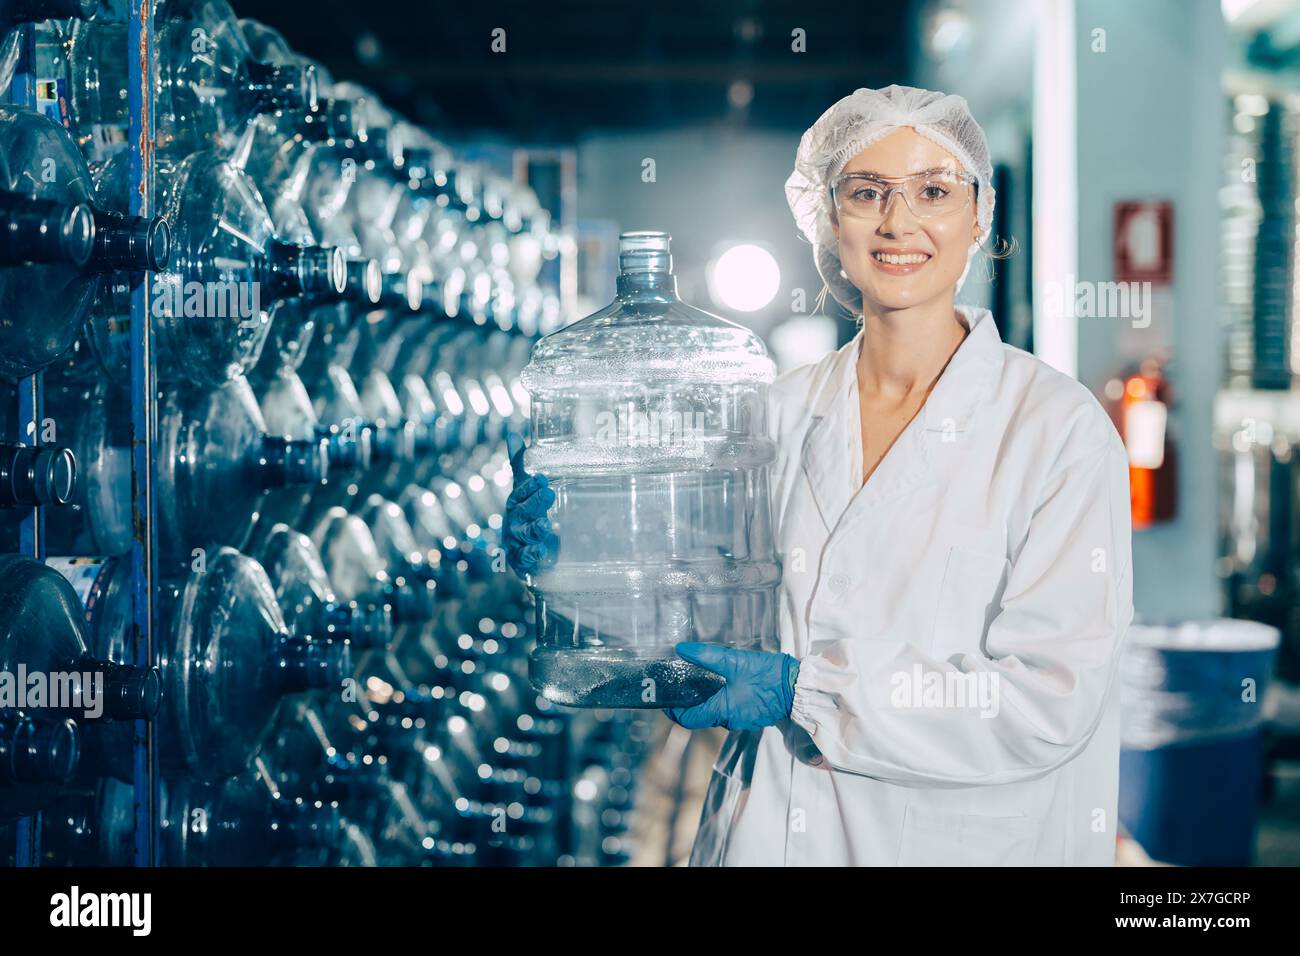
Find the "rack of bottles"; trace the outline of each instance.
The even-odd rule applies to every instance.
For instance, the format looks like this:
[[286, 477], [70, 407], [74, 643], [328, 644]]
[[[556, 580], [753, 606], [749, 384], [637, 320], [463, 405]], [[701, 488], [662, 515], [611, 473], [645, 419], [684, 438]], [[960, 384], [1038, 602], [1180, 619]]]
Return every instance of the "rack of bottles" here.
[[370, 89], [336, 79], [265, 25], [238, 18], [224, 0], [17, 0], [0, 3], [0, 172], [0, 428], [0, 681], [0, 796], [0, 861], [18, 865], [437, 865], [612, 864], [625, 859], [636, 776], [650, 733], [643, 714], [568, 710], [538, 697], [526, 679], [533, 613], [524, 587], [506, 568], [498, 541], [511, 475], [503, 437], [528, 429], [528, 397], [518, 380], [536, 338], [565, 324], [573, 251], [568, 229], [528, 184], [525, 161], [503, 171], [464, 155], [387, 108]]
[[1296, 150], [1298, 99], [1294, 92], [1254, 75], [1229, 74], [1225, 104], [1226, 131], [1223, 176], [1220, 192], [1222, 284], [1227, 322], [1227, 361], [1224, 386], [1215, 399], [1213, 441], [1219, 456], [1219, 574], [1224, 583], [1225, 607], [1231, 616], [1257, 620], [1278, 628], [1283, 636], [1278, 668], [1287, 680], [1300, 680], [1300, 569], [1292, 543], [1297, 505], [1297, 465], [1300, 461], [1300, 406], [1295, 385], [1298, 359], [1296, 309], [1300, 286], [1297, 282], [1296, 198], [1300, 172]]

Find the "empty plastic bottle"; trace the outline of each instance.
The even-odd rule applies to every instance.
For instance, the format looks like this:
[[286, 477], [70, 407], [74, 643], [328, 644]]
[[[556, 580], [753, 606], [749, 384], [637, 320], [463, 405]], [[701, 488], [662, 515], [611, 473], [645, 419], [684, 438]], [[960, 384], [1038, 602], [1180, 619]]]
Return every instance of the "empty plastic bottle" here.
[[72, 778], [79, 766], [79, 733], [77, 725], [70, 719], [34, 719], [12, 711], [0, 711], [0, 825], [40, 809], [54, 800], [60, 786]]
[[[248, 124], [259, 115], [279, 110], [310, 109], [315, 102], [315, 71], [300, 64], [259, 62], [249, 49], [228, 5], [220, 0], [159, 0], [154, 9], [155, 89], [158, 156], [177, 160], [202, 149], [229, 149]], [[97, 18], [86, 22], [48, 24], [38, 33], [37, 68], [43, 83], [52, 84], [58, 97], [67, 104], [65, 119], [83, 152], [94, 161], [102, 160], [128, 145], [128, 33], [126, 23]]]
[[[167, 574], [160, 584], [159, 617], [161, 626], [163, 703], [159, 711], [160, 764], [167, 774], [187, 774], [211, 783], [242, 771], [259, 749], [282, 697], [340, 685], [351, 669], [347, 646], [289, 633], [265, 571], [256, 561], [228, 547], [206, 553], [203, 566], [185, 578]], [[87, 634], [97, 653], [114, 660], [127, 652], [131, 623], [129, 559], [77, 558], [50, 559], [75, 584], [86, 600]], [[130, 729], [113, 725], [97, 730], [86, 746], [101, 771], [130, 781], [133, 758]]]
[[0, 508], [30, 507], [41, 505], [67, 505], [74, 496], [77, 475], [76, 460], [70, 449], [54, 446], [31, 446], [14, 442], [0, 442]]
[[388, 557], [381, 552], [367, 523], [339, 506], [328, 510], [311, 532], [311, 538], [319, 551], [336, 592], [345, 600], [367, 600], [390, 605], [394, 626], [417, 625], [432, 619], [435, 613], [434, 581], [424, 575], [408, 577], [400, 572], [407, 566], [398, 561], [398, 574], [390, 573]]
[[[42, 675], [48, 686], [48, 696], [38, 703], [28, 695], [28, 707], [39, 713], [47, 712], [80, 720], [109, 719], [126, 721], [152, 718], [159, 708], [160, 681], [157, 670], [117, 662], [90, 653], [83, 632], [84, 613], [78, 593], [60, 571], [23, 555], [0, 555], [0, 673], [18, 676], [20, 666], [29, 676]], [[83, 694], [65, 699], [55, 688], [54, 675], [84, 674], [94, 682], [103, 681], [99, 689], [83, 683]], [[96, 707], [91, 693], [102, 694]]]
[[[159, 523], [161, 552], [187, 555], [192, 548], [218, 544], [242, 545], [259, 526], [263, 506], [273, 494], [280, 509], [274, 520], [292, 518], [328, 472], [329, 440], [318, 431], [308, 404], [304, 412], [311, 419], [294, 428], [291, 409], [278, 402], [271, 406], [278, 416], [272, 424], [264, 419], [246, 381], [241, 376], [212, 391], [180, 388], [169, 392], [163, 404], [159, 433]], [[119, 413], [128, 403], [125, 394], [102, 378], [90, 385], [67, 381], [47, 388], [46, 410], [88, 465], [79, 479], [71, 508], [47, 521], [52, 549], [59, 553], [115, 555], [128, 551], [132, 542], [129, 419]]]
[[59, 437], [67, 442], [77, 464], [77, 476], [68, 507], [46, 510], [47, 551], [56, 554], [120, 555], [132, 548], [130, 418], [121, 411], [129, 407], [129, 396], [100, 375], [88, 382], [46, 380], [45, 415], [56, 423]]
[[[280, 796], [264, 763], [257, 761], [252, 768], [223, 786], [214, 788], [183, 779], [164, 782], [158, 812], [161, 823], [160, 861], [167, 866], [287, 865], [299, 855], [320, 851], [328, 861], [348, 853], [349, 829], [337, 806], [329, 802], [296, 800]], [[54, 861], [79, 866], [131, 866], [134, 861], [134, 790], [131, 784], [105, 777], [94, 790], [67, 795], [43, 820], [42, 843]]]
[[98, 206], [89, 169], [65, 129], [51, 119], [29, 110], [0, 106], [0, 235], [0, 313], [6, 348], [0, 349], [0, 375], [19, 377], [50, 364], [72, 345], [95, 299], [102, 275], [116, 270], [139, 271], [162, 268], [168, 261], [170, 242], [167, 224], [160, 218], [147, 219], [114, 213]]
[[392, 637], [391, 609], [384, 602], [343, 600], [334, 592], [318, 551], [309, 537], [283, 524], [277, 524], [255, 556], [263, 566], [272, 582], [283, 614], [293, 633], [326, 641], [345, 641], [355, 649], [366, 650], [386, 647]]
[[173, 866], [273, 865], [279, 855], [311, 848], [337, 848], [345, 836], [345, 822], [336, 803], [289, 799], [280, 795], [263, 760], [256, 759], [251, 768], [218, 788], [200, 786], [188, 781], [174, 781], [168, 786], [163, 803], [165, 837], [162, 850], [163, 864]]
[[232, 10], [224, 0], [158, 0], [154, 13], [158, 68], [155, 108], [159, 129], [158, 150], [177, 159], [202, 149], [229, 149], [255, 115], [282, 110], [315, 109], [316, 79], [313, 68], [300, 63], [274, 65], [255, 60]]
[[389, 576], [399, 586], [405, 585], [409, 598], [401, 608], [395, 611], [395, 623], [400, 626], [421, 626], [435, 617], [438, 598], [436, 592], [436, 569], [429, 564], [424, 553], [416, 543], [412, 530], [401, 507], [377, 494], [369, 496], [356, 513], [370, 530]]
[[243, 170], [237, 157], [228, 162], [209, 152], [193, 154], [162, 178], [166, 185], [161, 207], [174, 232], [174, 267], [156, 278], [152, 305], [160, 346], [160, 369], [183, 369], [186, 380], [212, 385], [250, 368], [257, 362], [267, 334], [271, 312], [278, 301], [299, 296], [338, 295], [346, 287], [345, 261], [339, 249], [301, 245], [277, 240], [272, 220], [254, 183]]
[[79, 765], [82, 737], [74, 720], [84, 729], [124, 728], [129, 735], [134, 719], [152, 719], [160, 706], [160, 682], [158, 670], [113, 662], [90, 651], [83, 635], [83, 609], [77, 592], [59, 571], [21, 555], [0, 555], [0, 674], [4, 675], [5, 688], [0, 704], [0, 822], [41, 808], [55, 797], [58, 785], [70, 778]]
[[51, 19], [78, 18], [89, 18], [96, 11], [97, 0], [3, 0], [0, 4], [0, 97], [4, 97], [10, 88], [30, 25]]
[[766, 393], [776, 371], [760, 339], [748, 329], [682, 303], [677, 297], [666, 232], [632, 232], [621, 236], [618, 293], [613, 304], [537, 342], [522, 379], [531, 396], [532, 442], [525, 458], [527, 469], [547, 475], [557, 498], [548, 515], [561, 544], [556, 562], [533, 577], [538, 643], [531, 660], [531, 680], [544, 695], [560, 703], [593, 707], [672, 707], [696, 704], [717, 691], [722, 679], [675, 656], [673, 648], [679, 641], [702, 641], [744, 648], [775, 647], [779, 567], [775, 555], [768, 494], [768, 467], [776, 454], [766, 424]]
[[241, 547], [250, 535], [266, 492], [291, 485], [311, 486], [327, 477], [327, 443], [319, 437], [291, 438], [270, 432], [247, 381], [240, 375], [211, 392], [181, 387], [168, 392], [160, 409], [157, 459], [167, 492], [158, 499], [159, 546], [167, 554], [188, 555], [193, 548], [219, 544]]

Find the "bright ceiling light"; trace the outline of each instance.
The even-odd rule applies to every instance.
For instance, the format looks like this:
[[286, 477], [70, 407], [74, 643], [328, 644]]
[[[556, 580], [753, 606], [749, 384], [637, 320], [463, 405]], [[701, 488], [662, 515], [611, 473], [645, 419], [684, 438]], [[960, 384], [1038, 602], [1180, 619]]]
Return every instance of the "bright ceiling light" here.
[[1221, 10], [1226, 20], [1232, 22], [1239, 19], [1249, 11], [1252, 7], [1256, 6], [1256, 0], [1221, 0]]
[[937, 12], [930, 21], [929, 46], [932, 55], [940, 58], [955, 53], [969, 41], [971, 32], [971, 25], [967, 16], [963, 13], [954, 9], [948, 9]]
[[739, 312], [753, 312], [763, 308], [772, 302], [780, 288], [780, 269], [774, 257], [765, 249], [755, 244], [744, 243], [730, 246], [707, 269], [707, 277], [710, 293], [715, 302]]

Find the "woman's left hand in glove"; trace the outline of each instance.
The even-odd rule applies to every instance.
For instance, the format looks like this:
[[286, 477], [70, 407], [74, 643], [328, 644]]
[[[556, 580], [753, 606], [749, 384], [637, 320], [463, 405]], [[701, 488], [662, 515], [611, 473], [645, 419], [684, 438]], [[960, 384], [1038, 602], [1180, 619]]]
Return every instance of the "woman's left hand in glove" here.
[[717, 726], [732, 730], [754, 730], [773, 725], [790, 715], [800, 663], [789, 654], [738, 649], [698, 642], [686, 642], [676, 645], [676, 652], [682, 658], [725, 678], [726, 684], [704, 703], [687, 708], [669, 708], [664, 712], [675, 722], [691, 730]]

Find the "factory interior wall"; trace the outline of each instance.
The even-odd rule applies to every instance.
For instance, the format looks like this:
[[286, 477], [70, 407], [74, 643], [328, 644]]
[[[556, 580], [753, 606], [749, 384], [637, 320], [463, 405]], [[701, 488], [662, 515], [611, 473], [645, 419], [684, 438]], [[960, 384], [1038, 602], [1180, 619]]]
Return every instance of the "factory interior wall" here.
[[[822, 282], [815, 269], [811, 248], [797, 229], [785, 198], [784, 185], [793, 168], [798, 136], [787, 131], [737, 129], [724, 122], [664, 130], [599, 133], [583, 138], [578, 147], [579, 217], [583, 220], [614, 220], [624, 229], [665, 229], [672, 234], [674, 267], [682, 299], [694, 305], [743, 322], [763, 335], [794, 311], [797, 290], [802, 290], [804, 312], [814, 312]], [[768, 246], [781, 268], [781, 288], [770, 308], [746, 315], [727, 314], [711, 301], [706, 286], [705, 265], [723, 242], [748, 241]], [[810, 102], [808, 123], [812, 123], [828, 104]], [[653, 160], [654, 182], [643, 181], [644, 161]], [[834, 299], [827, 299], [827, 313], [836, 315]]]
[[[1140, 329], [1125, 319], [1078, 319], [1078, 377], [1096, 393], [1125, 364], [1167, 348], [1173, 360], [1166, 370], [1172, 389], [1171, 429], [1179, 460], [1178, 515], [1170, 524], [1134, 533], [1135, 607], [1141, 617], [1190, 619], [1221, 613], [1222, 597], [1214, 566], [1217, 550], [1217, 460], [1211, 445], [1212, 406], [1221, 381], [1225, 339], [1221, 314], [1218, 201], [1224, 117], [1220, 78], [1225, 51], [1225, 29], [1218, 3], [1177, 0], [1077, 0], [1076, 9], [1078, 224], [1078, 279], [1113, 281], [1112, 240], [1114, 203], [1125, 200], [1166, 199], [1174, 203], [1174, 281], [1167, 295], [1157, 292], [1150, 328]], [[1104, 30], [1105, 52], [1093, 52], [1098, 30]]]

